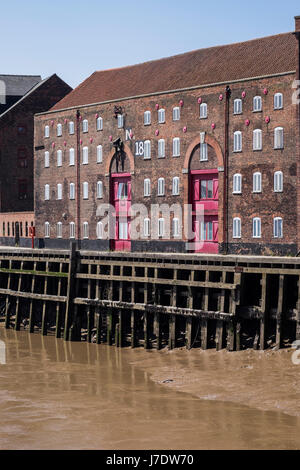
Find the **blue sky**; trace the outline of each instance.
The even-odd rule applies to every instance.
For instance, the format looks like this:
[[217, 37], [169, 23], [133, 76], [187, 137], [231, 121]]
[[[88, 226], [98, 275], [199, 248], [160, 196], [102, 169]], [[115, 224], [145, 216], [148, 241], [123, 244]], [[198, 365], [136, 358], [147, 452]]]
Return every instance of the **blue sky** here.
[[79, 0], [11, 0], [7, 2], [0, 1], [0, 73], [13, 74], [40, 74], [43, 78], [55, 72], [73, 87], [77, 85], [96, 70], [118, 67], [177, 54], [195, 49], [245, 40], [294, 30], [294, 15], [300, 15], [300, 0], [288, 0], [284, 2], [276, 0], [225, 1], [167, 0], [139, 0]]

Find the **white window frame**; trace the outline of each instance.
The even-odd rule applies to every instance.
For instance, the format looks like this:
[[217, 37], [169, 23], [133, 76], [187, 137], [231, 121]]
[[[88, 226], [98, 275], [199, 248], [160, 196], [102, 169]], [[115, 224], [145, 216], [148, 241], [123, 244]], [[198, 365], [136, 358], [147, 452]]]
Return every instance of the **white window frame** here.
[[75, 164], [75, 150], [74, 148], [70, 148], [69, 151], [69, 166], [74, 166]]
[[274, 96], [274, 110], [281, 109], [283, 109], [283, 94], [281, 93], [275, 93]]
[[99, 199], [103, 198], [103, 182], [101, 181], [97, 181], [97, 199]]
[[58, 149], [60, 150], [57, 150], [57, 167], [61, 167], [62, 165], [62, 150]]
[[175, 217], [174, 217], [172, 221], [172, 234], [174, 238], [176, 238], [180, 237], [179, 222], [179, 218]]
[[261, 218], [257, 217], [254, 217], [252, 220], [252, 238], [261, 238]]
[[253, 193], [261, 193], [262, 191], [262, 176], [261, 172], [255, 172], [253, 175]]
[[200, 143], [200, 148], [199, 146], [200, 152], [200, 161], [208, 161], [208, 147], [207, 143], [203, 142], [204, 143]]
[[261, 96], [255, 96], [253, 99], [253, 112], [261, 112], [262, 110], [262, 101]]
[[150, 140], [146, 140], [144, 143], [144, 159], [151, 159], [151, 144]]
[[44, 129], [44, 138], [49, 138], [50, 136], [50, 129], [49, 125], [46, 125]]
[[50, 223], [46, 221], [44, 224], [44, 237], [46, 238], [50, 238]]
[[144, 125], [146, 126], [151, 124], [151, 112], [149, 111], [145, 111], [144, 114]]
[[57, 185], [57, 200], [62, 200], [62, 185], [63, 184], [59, 183]]
[[233, 151], [236, 152], [241, 152], [242, 150], [242, 132], [240, 131], [235, 131], [234, 134], [234, 146]]
[[57, 125], [57, 136], [62, 136], [62, 125], [63, 124], [59, 123]]
[[234, 100], [234, 110], [233, 114], [235, 115], [242, 114], [242, 100], [239, 98], [238, 98]]
[[237, 173], [233, 175], [233, 194], [241, 194], [242, 192], [242, 175], [239, 173]]
[[75, 128], [74, 123], [73, 121], [69, 121], [68, 125], [69, 135], [73, 135], [75, 132]]
[[69, 198], [70, 200], [74, 200], [75, 198], [75, 183], [70, 183], [69, 186]]
[[69, 227], [69, 238], [71, 238], [71, 239], [75, 238], [75, 222], [70, 222]]
[[158, 221], [158, 237], [163, 237], [165, 233], [165, 219], [163, 218], [159, 218]]
[[44, 156], [44, 166], [45, 168], [49, 168], [50, 166], [50, 155], [49, 151], [45, 151]]
[[163, 139], [159, 139], [158, 142], [158, 158], [165, 158], [165, 140]]
[[57, 222], [56, 229], [56, 237], [58, 238], [62, 238], [62, 222]]
[[88, 120], [86, 119], [85, 118], [82, 122], [82, 131], [83, 133], [87, 133], [88, 131]]
[[253, 151], [257, 151], [262, 150], [262, 130], [260, 129], [255, 129], [253, 132]]
[[206, 119], [207, 117], [207, 103], [201, 103], [199, 107], [199, 115], [200, 119]]
[[238, 217], [234, 217], [233, 220], [233, 232], [232, 237], [235, 238], [241, 238], [241, 219]]
[[158, 123], [165, 123], [165, 110], [164, 108], [160, 108], [158, 111]]
[[283, 238], [283, 219], [280, 217], [275, 217], [273, 220], [273, 237], [276, 238]]
[[149, 197], [151, 194], [151, 182], [149, 178], [145, 178], [147, 179], [144, 179], [144, 197]]
[[274, 174], [274, 192], [282, 192], [283, 190], [283, 172], [281, 171], [276, 171]]
[[83, 165], [88, 164], [88, 156], [89, 150], [87, 146], [86, 146], [82, 148], [82, 163]]
[[150, 218], [145, 218], [143, 222], [143, 236], [145, 237], [149, 237], [150, 235]]
[[284, 131], [283, 127], [276, 127], [274, 130], [274, 149], [283, 149], [284, 147]]
[[157, 195], [160, 196], [164, 196], [165, 194], [165, 179], [163, 178], [159, 178], [158, 180], [158, 184]]
[[89, 237], [89, 226], [88, 222], [83, 222], [83, 239], [88, 239]]
[[89, 198], [88, 195], [89, 190], [88, 187], [88, 185], [89, 187], [88, 182], [83, 182], [83, 199], [87, 200]]
[[173, 107], [172, 114], [173, 121], [179, 121], [180, 119], [180, 107], [176, 106], [177, 107]]
[[98, 145], [97, 148], [97, 163], [102, 163], [103, 161], [103, 150], [102, 145]]
[[173, 157], [179, 157], [180, 155], [180, 139], [179, 137], [175, 137], [174, 139], [173, 137]]
[[97, 239], [103, 239], [104, 233], [103, 227], [103, 223], [102, 221], [98, 221], [96, 227], [96, 231]]
[[96, 120], [96, 130], [98, 131], [102, 131], [103, 129], [103, 119], [102, 117], [98, 117]]
[[179, 195], [180, 189], [180, 181], [179, 177], [175, 176], [177, 177], [173, 177], [172, 184], [172, 195]]
[[50, 200], [50, 186], [49, 184], [45, 184], [44, 191], [44, 198], [45, 202], [46, 200]]
[[122, 114], [118, 114], [117, 117], [117, 125], [119, 129], [123, 128], [124, 126], [124, 115]]

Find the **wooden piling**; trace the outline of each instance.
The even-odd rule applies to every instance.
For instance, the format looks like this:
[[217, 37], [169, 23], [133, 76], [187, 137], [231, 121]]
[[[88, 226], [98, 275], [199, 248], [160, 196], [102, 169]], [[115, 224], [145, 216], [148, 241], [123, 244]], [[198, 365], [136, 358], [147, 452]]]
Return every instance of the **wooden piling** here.
[[[17, 331], [21, 330], [20, 329], [21, 318], [20, 305], [21, 300], [20, 297], [17, 297], [16, 299], [15, 314], [15, 328], [13, 328]], [[17, 289], [19, 293], [21, 290], [22, 278], [22, 274], [19, 274], [18, 281], [18, 285]], [[23, 262], [22, 260], [20, 267], [21, 271], [23, 270]]]
[[[41, 331], [43, 336], [47, 335], [47, 301], [44, 300], [43, 302], [42, 315], [42, 331]], [[44, 294], [47, 294], [48, 279], [47, 274], [49, 268], [48, 261], [46, 264], [46, 275], [44, 281]]]
[[282, 323], [283, 303], [283, 298], [284, 280], [284, 276], [282, 273], [279, 277], [278, 295], [278, 299], [276, 315], [276, 349], [277, 349], [281, 348], [282, 338]]
[[208, 324], [207, 319], [201, 319], [200, 323], [201, 327], [201, 349], [205, 350], [208, 349]]
[[161, 341], [162, 341], [161, 322], [161, 316], [159, 313], [155, 313], [154, 316], [154, 332], [156, 339], [155, 346], [157, 350], [160, 350], [162, 346]]
[[144, 349], [149, 349], [150, 345], [149, 344], [149, 337], [150, 333], [149, 328], [149, 314], [146, 310], [144, 313]]
[[136, 313], [133, 309], [131, 312], [131, 348], [135, 348], [137, 345], [137, 332], [136, 317]]
[[216, 350], [219, 351], [224, 348], [224, 324], [223, 320], [217, 320], [216, 325]]
[[65, 317], [64, 340], [68, 341], [70, 339], [69, 331], [71, 326], [73, 315], [74, 306], [73, 304], [75, 291], [75, 287], [76, 279], [75, 279], [77, 259], [76, 254], [76, 243], [72, 241], [71, 245], [69, 263], [67, 293], [66, 310]]
[[[96, 344], [100, 344], [101, 342], [101, 335], [102, 321], [102, 317], [100, 312], [98, 311], [96, 314]], [[91, 317], [90, 319], [90, 323], [89, 327], [91, 331]], [[90, 312], [90, 317], [92, 316], [92, 312]]]
[[189, 351], [191, 349], [192, 345], [192, 317], [190, 316], [189, 315], [186, 319], [186, 331], [185, 335], [186, 341], [186, 347]]

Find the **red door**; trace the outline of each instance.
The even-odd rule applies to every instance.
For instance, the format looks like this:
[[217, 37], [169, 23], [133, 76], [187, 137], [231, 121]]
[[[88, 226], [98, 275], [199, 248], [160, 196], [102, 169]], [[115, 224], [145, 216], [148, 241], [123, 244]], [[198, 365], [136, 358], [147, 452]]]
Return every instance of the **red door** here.
[[[205, 171], [196, 171], [191, 173], [191, 199], [193, 215], [194, 247], [194, 252], [213, 253], [218, 253], [218, 174], [217, 170]], [[196, 217], [196, 214], [202, 213], [203, 210], [203, 217]]]
[[116, 216], [115, 238], [112, 242], [112, 249], [119, 251], [131, 251], [130, 230], [130, 223], [129, 212], [131, 204], [131, 186], [130, 175], [116, 176], [112, 175], [112, 204], [115, 206]]

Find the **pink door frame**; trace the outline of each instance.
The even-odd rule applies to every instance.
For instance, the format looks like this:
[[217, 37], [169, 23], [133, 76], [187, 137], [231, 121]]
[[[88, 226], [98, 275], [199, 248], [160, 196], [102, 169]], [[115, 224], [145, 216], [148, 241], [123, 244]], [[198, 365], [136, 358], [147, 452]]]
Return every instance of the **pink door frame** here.
[[[115, 239], [111, 241], [111, 249], [115, 251], [131, 251], [130, 230], [130, 225], [129, 212], [131, 204], [131, 173], [112, 173], [110, 178], [111, 198], [110, 196], [111, 204], [115, 207], [116, 215], [116, 222]], [[127, 199], [119, 200], [117, 196], [118, 187], [119, 183], [128, 183], [128, 195]], [[127, 240], [119, 238], [120, 233], [119, 229], [120, 219], [123, 218], [127, 220]]]

